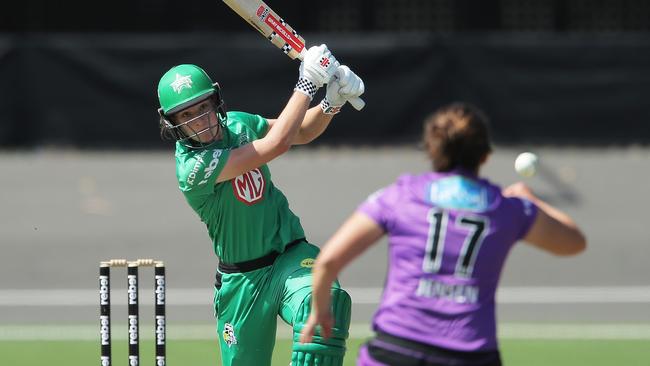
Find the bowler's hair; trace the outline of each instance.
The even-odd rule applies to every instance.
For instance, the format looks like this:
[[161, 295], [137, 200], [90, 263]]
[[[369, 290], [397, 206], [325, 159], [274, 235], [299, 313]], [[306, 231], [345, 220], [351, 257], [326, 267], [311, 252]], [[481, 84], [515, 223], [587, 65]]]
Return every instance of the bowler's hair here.
[[434, 171], [445, 172], [460, 168], [473, 172], [477, 172], [483, 158], [492, 151], [488, 128], [488, 119], [482, 111], [474, 106], [464, 103], [455, 103], [442, 107], [424, 120], [423, 140], [424, 146], [433, 164]]

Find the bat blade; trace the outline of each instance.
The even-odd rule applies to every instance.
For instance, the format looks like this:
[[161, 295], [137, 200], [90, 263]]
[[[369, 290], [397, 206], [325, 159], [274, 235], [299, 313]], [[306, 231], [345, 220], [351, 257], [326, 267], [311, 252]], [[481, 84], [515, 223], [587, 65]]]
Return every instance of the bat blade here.
[[[292, 59], [297, 59], [302, 60], [306, 49], [305, 45], [305, 41], [301, 36], [264, 2], [260, 0], [222, 0], [227, 5], [254, 28], [280, 49]], [[348, 100], [355, 109], [360, 110], [365, 106], [365, 102], [359, 97]]]
[[276, 13], [262, 1], [258, 0], [223, 0], [226, 4], [270, 41], [278, 48], [282, 49], [291, 59], [298, 59], [302, 60], [302, 56], [305, 49], [305, 40], [288, 24]]

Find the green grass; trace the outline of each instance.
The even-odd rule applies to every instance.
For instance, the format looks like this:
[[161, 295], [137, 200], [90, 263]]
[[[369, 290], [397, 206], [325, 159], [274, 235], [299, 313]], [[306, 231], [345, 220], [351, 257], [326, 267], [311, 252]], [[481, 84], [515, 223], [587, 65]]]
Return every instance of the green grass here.
[[[645, 340], [513, 340], [502, 340], [502, 354], [505, 365], [514, 366], [518, 365], [533, 366], [540, 365], [569, 366], [580, 365], [599, 366], [624, 365], [628, 366], [647, 365], [650, 359], [650, 342]], [[63, 365], [68, 366], [78, 366], [99, 365], [99, 347], [96, 341], [0, 341], [0, 365], [21, 366]], [[218, 347], [216, 341], [171, 341], [168, 347], [168, 365], [190, 365], [194, 366], [209, 365], [219, 365]], [[278, 340], [273, 360], [273, 365], [288, 365], [290, 357], [290, 344], [288, 340]], [[126, 365], [126, 342], [115, 342], [113, 348], [114, 366]], [[145, 341], [141, 348], [141, 365], [153, 365], [153, 343]], [[357, 338], [350, 341], [345, 365], [354, 365], [359, 345], [365, 340]]]

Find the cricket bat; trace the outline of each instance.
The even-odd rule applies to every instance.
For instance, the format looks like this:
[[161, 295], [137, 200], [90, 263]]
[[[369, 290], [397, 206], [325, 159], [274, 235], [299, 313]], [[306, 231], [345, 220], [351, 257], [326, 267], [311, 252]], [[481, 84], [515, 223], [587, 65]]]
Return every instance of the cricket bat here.
[[[302, 61], [306, 51], [305, 40], [290, 26], [269, 7], [262, 0], [222, 0], [241, 17], [257, 30], [292, 59], [298, 59]], [[365, 106], [365, 102], [359, 97], [349, 100], [349, 102], [356, 110], [360, 110]]]

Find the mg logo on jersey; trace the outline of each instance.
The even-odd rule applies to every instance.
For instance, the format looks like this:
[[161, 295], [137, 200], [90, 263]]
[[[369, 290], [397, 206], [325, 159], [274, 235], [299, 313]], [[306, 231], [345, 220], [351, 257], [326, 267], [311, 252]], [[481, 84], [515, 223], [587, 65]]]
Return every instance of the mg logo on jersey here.
[[237, 177], [232, 180], [233, 190], [236, 198], [240, 201], [248, 205], [252, 205], [263, 198], [263, 193], [265, 185], [264, 177], [260, 169], [258, 168]]

